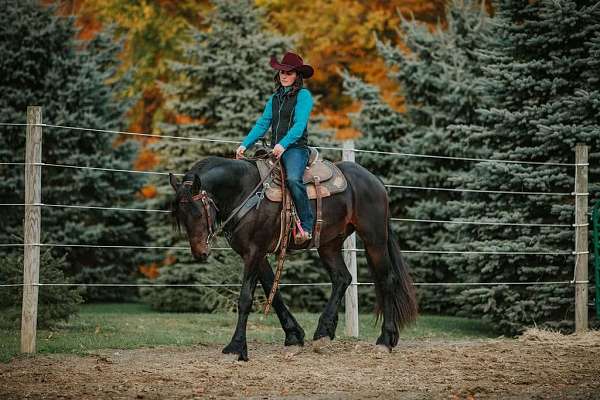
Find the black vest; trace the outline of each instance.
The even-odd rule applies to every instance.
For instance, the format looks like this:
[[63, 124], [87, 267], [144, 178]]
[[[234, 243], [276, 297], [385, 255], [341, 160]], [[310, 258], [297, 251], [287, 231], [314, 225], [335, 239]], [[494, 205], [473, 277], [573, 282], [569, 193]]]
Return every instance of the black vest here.
[[[270, 146], [272, 148], [286, 135], [293, 124], [293, 118], [297, 99], [298, 91], [293, 95], [289, 95], [281, 89], [274, 94], [272, 101], [272, 114], [271, 135]], [[306, 146], [308, 143], [308, 135], [307, 128], [305, 128], [303, 134], [296, 142], [292, 143], [289, 147], [297, 147]]]

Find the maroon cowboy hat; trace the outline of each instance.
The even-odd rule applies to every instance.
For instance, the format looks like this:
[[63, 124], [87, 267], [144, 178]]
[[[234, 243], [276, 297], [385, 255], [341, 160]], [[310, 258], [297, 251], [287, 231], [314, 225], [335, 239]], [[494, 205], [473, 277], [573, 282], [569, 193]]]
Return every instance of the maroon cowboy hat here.
[[310, 78], [314, 74], [314, 70], [312, 66], [303, 63], [303, 61], [301, 57], [294, 53], [286, 52], [280, 64], [274, 56], [271, 57], [270, 64], [271, 67], [277, 70], [281, 70], [286, 71], [294, 70], [298, 72], [306, 79]]

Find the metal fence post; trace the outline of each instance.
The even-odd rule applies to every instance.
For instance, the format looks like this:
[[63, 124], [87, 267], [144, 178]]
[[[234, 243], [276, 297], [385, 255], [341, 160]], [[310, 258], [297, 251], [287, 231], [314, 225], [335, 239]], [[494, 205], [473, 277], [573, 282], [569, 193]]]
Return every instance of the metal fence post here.
[[[345, 332], [347, 336], [358, 337], [359, 335], [358, 308], [357, 277], [356, 241], [356, 235], [354, 233], [346, 239], [344, 243], [344, 261], [352, 277], [352, 284], [346, 289], [345, 298], [345, 322], [346, 320]], [[343, 160], [355, 162], [354, 144], [353, 140], [347, 140], [343, 142]]]
[[575, 295], [575, 322], [576, 332], [582, 332], [588, 330], [588, 238], [588, 146], [581, 144], [576, 144], [575, 196], [575, 271], [574, 275]]
[[22, 317], [21, 322], [21, 352], [33, 354], [36, 350], [36, 336], [39, 280], [41, 213], [40, 205], [41, 201], [41, 164], [42, 137], [42, 108], [38, 106], [28, 106], [27, 111], [25, 174], [25, 205], [24, 232], [24, 263]]

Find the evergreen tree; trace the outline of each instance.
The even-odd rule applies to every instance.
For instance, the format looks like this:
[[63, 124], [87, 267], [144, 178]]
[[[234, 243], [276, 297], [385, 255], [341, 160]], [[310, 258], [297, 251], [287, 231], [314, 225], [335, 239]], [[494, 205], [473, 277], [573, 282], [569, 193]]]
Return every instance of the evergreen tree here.
[[[155, 147], [160, 159], [160, 169], [182, 173], [188, 170], [196, 162], [209, 155], [232, 157], [234, 150], [253, 125], [262, 112], [269, 95], [273, 92], [275, 73], [268, 64], [269, 56], [281, 54], [290, 47], [290, 39], [272, 34], [264, 29], [262, 12], [249, 1], [215, 0], [215, 10], [209, 19], [210, 30], [206, 32], [192, 31], [191, 42], [185, 44], [185, 59], [171, 63], [173, 70], [180, 78], [177, 82], [166, 87], [172, 98], [169, 104], [175, 112], [191, 122], [174, 125], [163, 125], [164, 134], [186, 137], [215, 138], [231, 140], [231, 144], [185, 140], [162, 140]], [[159, 280], [182, 283], [238, 283], [242, 269], [240, 258], [231, 251], [214, 250], [209, 264], [199, 265], [191, 258], [190, 250], [171, 253], [165, 266], [160, 269], [161, 276]], [[159, 245], [190, 247], [184, 236], [175, 234], [161, 216], [152, 220], [150, 233]], [[222, 303], [219, 298], [224, 295], [231, 296], [235, 292], [212, 288], [180, 288], [170, 292], [174, 296], [184, 296], [185, 291], [199, 293], [197, 299], [206, 304], [193, 307], [210, 310]], [[168, 183], [168, 179], [162, 178], [156, 182], [157, 195], [149, 201], [153, 208], [160, 207], [164, 209], [173, 197], [173, 190]], [[151, 302], [151, 296], [165, 296], [167, 289], [154, 288], [146, 291], [144, 297]], [[228, 247], [227, 243], [222, 239], [215, 243], [215, 247]]]
[[[488, 18], [476, 1], [455, 1], [448, 5], [445, 28], [440, 25], [432, 32], [426, 24], [402, 20], [401, 33], [407, 50], [378, 42], [378, 48], [391, 70], [391, 76], [400, 84], [407, 108], [404, 114], [395, 113], [374, 94], [362, 94], [354, 89], [351, 94], [362, 102], [363, 108], [354, 125], [365, 134], [358, 146], [403, 153], [460, 156], [469, 152], [455, 132], [447, 128], [450, 124], [475, 122], [477, 117], [475, 110], [483, 101], [474, 88], [473, 79], [480, 73], [479, 64], [472, 53], [482, 46], [489, 30]], [[411, 186], [451, 188], [456, 185], [451, 178], [466, 168], [464, 162], [430, 158], [388, 156], [376, 155], [360, 156], [359, 161], [391, 184]], [[460, 193], [389, 188], [393, 216], [407, 219], [452, 220], [455, 216], [446, 205], [448, 201], [460, 197]], [[394, 224], [403, 248], [417, 250], [440, 250], [442, 244], [454, 240], [444, 224], [401, 222]], [[418, 253], [408, 257], [414, 279], [423, 282], [447, 282], [455, 279], [440, 255]], [[421, 310], [452, 313], [453, 307], [445, 287], [429, 288], [425, 286], [418, 289]], [[374, 142], [371, 136], [377, 138], [378, 142]]]
[[[127, 102], [117, 97], [123, 81], [116, 73], [118, 46], [113, 43], [109, 34], [100, 34], [93, 41], [81, 42], [74, 40], [76, 32], [72, 19], [55, 16], [53, 8], [47, 8], [34, 1], [7, 1], [0, 16], [0, 90], [3, 94], [0, 100], [0, 121], [25, 123], [26, 106], [34, 104], [43, 106], [43, 122], [60, 125], [122, 130]], [[53, 207], [42, 209], [42, 241], [51, 243], [142, 244], [144, 223], [141, 214]], [[136, 176], [101, 171], [42, 167], [42, 202], [47, 204], [131, 206], [133, 197], [142, 184]], [[113, 135], [45, 127], [42, 160], [47, 163], [127, 169], [131, 167], [136, 150], [130, 143], [118, 144]], [[125, 282], [137, 268], [135, 252], [84, 248], [69, 248], [67, 255], [67, 275], [77, 275], [78, 282]], [[3, 203], [24, 203], [23, 170], [10, 166], [0, 166], [3, 178], [0, 182], [0, 197]], [[5, 161], [20, 161], [24, 159], [25, 137], [23, 127], [3, 127], [0, 136], [0, 160]], [[22, 241], [23, 208], [4, 208], [0, 238], [3, 243]], [[86, 295], [93, 299], [124, 298], [125, 292], [119, 289], [91, 290]], [[55, 253], [64, 253], [65, 248], [55, 248]]]
[[[77, 312], [78, 304], [82, 302], [81, 293], [83, 289], [75, 286], [60, 286], [44, 286], [39, 289], [37, 321], [38, 328], [48, 328], [62, 321], [66, 321], [69, 317]], [[0, 295], [0, 327], [6, 329], [18, 329], [21, 318], [21, 301], [23, 297], [23, 286], [18, 286], [2, 288]], [[40, 268], [39, 275], [40, 282], [49, 283], [72, 283], [74, 278], [65, 276], [64, 271], [66, 261], [64, 256], [57, 258], [53, 257], [50, 249], [46, 249], [40, 255], [42, 268]], [[4, 284], [23, 284], [23, 256], [22, 252], [18, 254], [7, 254], [0, 265], [0, 281]]]
[[[503, 0], [497, 2], [493, 34], [485, 49], [477, 52], [483, 65], [484, 76], [479, 81], [479, 90], [489, 95], [489, 104], [481, 110], [481, 122], [462, 127], [466, 144], [490, 148], [492, 158], [541, 162], [574, 163], [574, 148], [577, 143], [585, 143], [597, 150], [600, 139], [598, 92], [599, 88], [597, 43], [600, 32], [600, 10], [597, 1]], [[573, 325], [573, 287], [564, 285], [515, 286], [503, 285], [462, 290], [458, 299], [463, 314], [472, 316], [481, 315], [503, 331], [514, 334], [529, 325], [568, 329]], [[574, 257], [567, 255], [476, 255], [448, 259], [460, 282], [519, 282], [570, 281], [573, 276]], [[465, 200], [454, 203], [464, 219], [519, 223], [572, 224], [574, 220], [574, 201], [572, 197], [540, 195], [533, 196], [474, 193], [463, 196]], [[559, 166], [483, 162], [477, 164], [460, 179], [459, 186], [479, 189], [565, 193], [572, 193], [574, 188], [573, 169]], [[551, 227], [490, 226], [469, 227], [457, 226], [455, 233], [458, 245], [449, 248], [472, 250], [571, 252], [574, 247], [573, 230]]]
[[[358, 113], [351, 114], [352, 126], [363, 134], [356, 142], [356, 147], [367, 152], [356, 152], [356, 161], [386, 182], [393, 182], [399, 171], [403, 171], [406, 161], [400, 157], [368, 152], [372, 151], [402, 152], [406, 143], [405, 137], [409, 130], [409, 126], [404, 116], [390, 107], [382, 98], [378, 87], [366, 83], [359, 78], [343, 72], [344, 92], [361, 103], [361, 108]], [[404, 200], [400, 191], [388, 190], [390, 202], [390, 213], [392, 217], [402, 216]], [[371, 280], [366, 263], [366, 259], [362, 257], [357, 260], [358, 281], [363, 282]], [[361, 291], [359, 298], [359, 307], [371, 307], [374, 302], [374, 290]], [[357, 236], [357, 247], [361, 247], [360, 238]]]
[[[472, 54], [484, 45], [490, 26], [486, 13], [479, 1], [454, 1], [447, 5], [445, 26], [438, 25], [433, 33], [425, 24], [403, 20], [402, 30], [409, 53], [382, 43], [379, 48], [387, 63], [396, 71], [393, 75], [402, 87], [406, 102], [406, 116], [412, 127], [407, 133], [405, 153], [454, 156], [480, 156], [485, 153], [485, 148], [471, 148], [461, 141], [460, 135], [448, 128], [449, 125], [473, 123], [477, 121], [476, 108], [483, 106], [484, 100], [474, 86], [475, 77], [481, 75], [480, 65]], [[394, 177], [394, 181], [410, 186], [452, 188], [456, 186], [454, 177], [471, 166], [463, 161], [443, 159], [411, 157], [406, 159], [405, 168]], [[403, 194], [405, 206], [405, 218], [444, 221], [456, 219], [456, 213], [446, 204], [451, 200], [460, 198], [461, 192], [410, 190]], [[448, 224], [434, 223], [403, 223], [398, 225], [400, 237], [406, 239], [406, 248], [417, 250], [442, 250], [442, 244], [456, 241], [454, 235], [448, 231]], [[416, 280], [424, 282], [452, 282], [456, 279], [440, 254], [418, 253], [408, 257]], [[455, 309], [447, 287], [419, 287], [420, 305], [422, 310], [438, 312], [453, 313]]]

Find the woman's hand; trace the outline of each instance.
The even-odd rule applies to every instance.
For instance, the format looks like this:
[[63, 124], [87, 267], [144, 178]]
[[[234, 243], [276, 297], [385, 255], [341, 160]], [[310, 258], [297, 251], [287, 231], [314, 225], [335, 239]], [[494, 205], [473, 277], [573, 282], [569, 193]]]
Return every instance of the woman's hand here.
[[285, 149], [282, 145], [278, 144], [274, 146], [273, 152], [273, 154], [278, 160], [285, 151]]
[[244, 153], [246, 149], [247, 148], [243, 146], [239, 146], [236, 151], [236, 155], [235, 153], [236, 159], [240, 159], [244, 157]]

